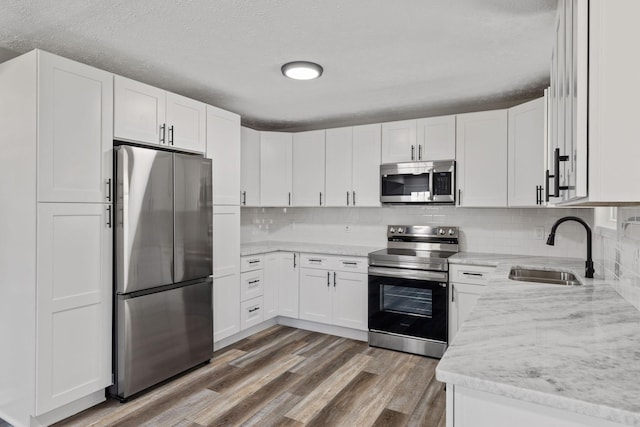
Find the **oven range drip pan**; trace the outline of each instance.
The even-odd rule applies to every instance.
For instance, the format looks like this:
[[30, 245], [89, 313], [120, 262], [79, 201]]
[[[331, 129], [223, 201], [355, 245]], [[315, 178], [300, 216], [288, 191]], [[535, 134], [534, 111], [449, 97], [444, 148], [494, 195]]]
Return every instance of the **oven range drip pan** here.
[[447, 348], [447, 343], [439, 341], [425, 339], [396, 334], [374, 330], [369, 330], [368, 339], [369, 346], [379, 347], [403, 352], [431, 357], [440, 359], [442, 357]]

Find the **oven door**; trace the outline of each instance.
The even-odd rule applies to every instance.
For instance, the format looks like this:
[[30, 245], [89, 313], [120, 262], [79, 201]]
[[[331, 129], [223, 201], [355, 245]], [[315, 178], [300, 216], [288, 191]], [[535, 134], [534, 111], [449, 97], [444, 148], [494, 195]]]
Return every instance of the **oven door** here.
[[447, 307], [448, 277], [447, 273], [377, 267], [369, 267], [368, 284], [368, 314], [369, 330], [425, 339], [447, 343]]

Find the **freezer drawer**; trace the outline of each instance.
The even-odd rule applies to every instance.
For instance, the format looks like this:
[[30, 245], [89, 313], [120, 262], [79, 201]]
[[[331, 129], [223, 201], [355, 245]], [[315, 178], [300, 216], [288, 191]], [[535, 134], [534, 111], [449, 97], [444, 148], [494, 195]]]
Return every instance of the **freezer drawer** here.
[[213, 353], [212, 279], [173, 289], [131, 298], [119, 295], [116, 302], [116, 351], [115, 384], [110, 390], [111, 394], [120, 398], [126, 398], [136, 393], [210, 359]]

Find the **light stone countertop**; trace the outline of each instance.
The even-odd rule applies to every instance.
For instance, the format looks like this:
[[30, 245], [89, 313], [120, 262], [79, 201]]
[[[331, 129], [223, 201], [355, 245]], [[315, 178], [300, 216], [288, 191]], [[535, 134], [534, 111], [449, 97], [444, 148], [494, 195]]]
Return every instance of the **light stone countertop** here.
[[277, 241], [265, 241], [261, 242], [247, 243], [241, 245], [241, 256], [248, 256], [280, 251], [307, 253], [314, 253], [332, 255], [336, 255], [360, 257], [367, 257], [369, 253], [384, 248], [378, 247], [361, 246], [351, 245], [340, 245], [316, 243]]
[[[462, 253], [450, 258], [450, 263], [497, 265], [482, 296], [451, 344], [437, 367], [436, 376], [439, 381], [634, 426], [640, 426], [640, 312], [602, 279], [584, 279], [584, 260], [576, 259]], [[531, 267], [572, 271], [584, 285], [574, 287], [514, 281], [507, 278], [511, 266]]]

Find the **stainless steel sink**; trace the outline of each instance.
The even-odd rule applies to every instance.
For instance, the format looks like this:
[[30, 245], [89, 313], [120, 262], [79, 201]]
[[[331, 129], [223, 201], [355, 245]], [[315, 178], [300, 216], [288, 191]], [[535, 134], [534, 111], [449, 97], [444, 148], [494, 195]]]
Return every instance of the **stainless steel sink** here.
[[544, 270], [521, 268], [516, 267], [512, 268], [508, 277], [513, 280], [528, 282], [532, 282], [572, 286], [582, 285], [574, 274], [568, 272], [558, 271]]

